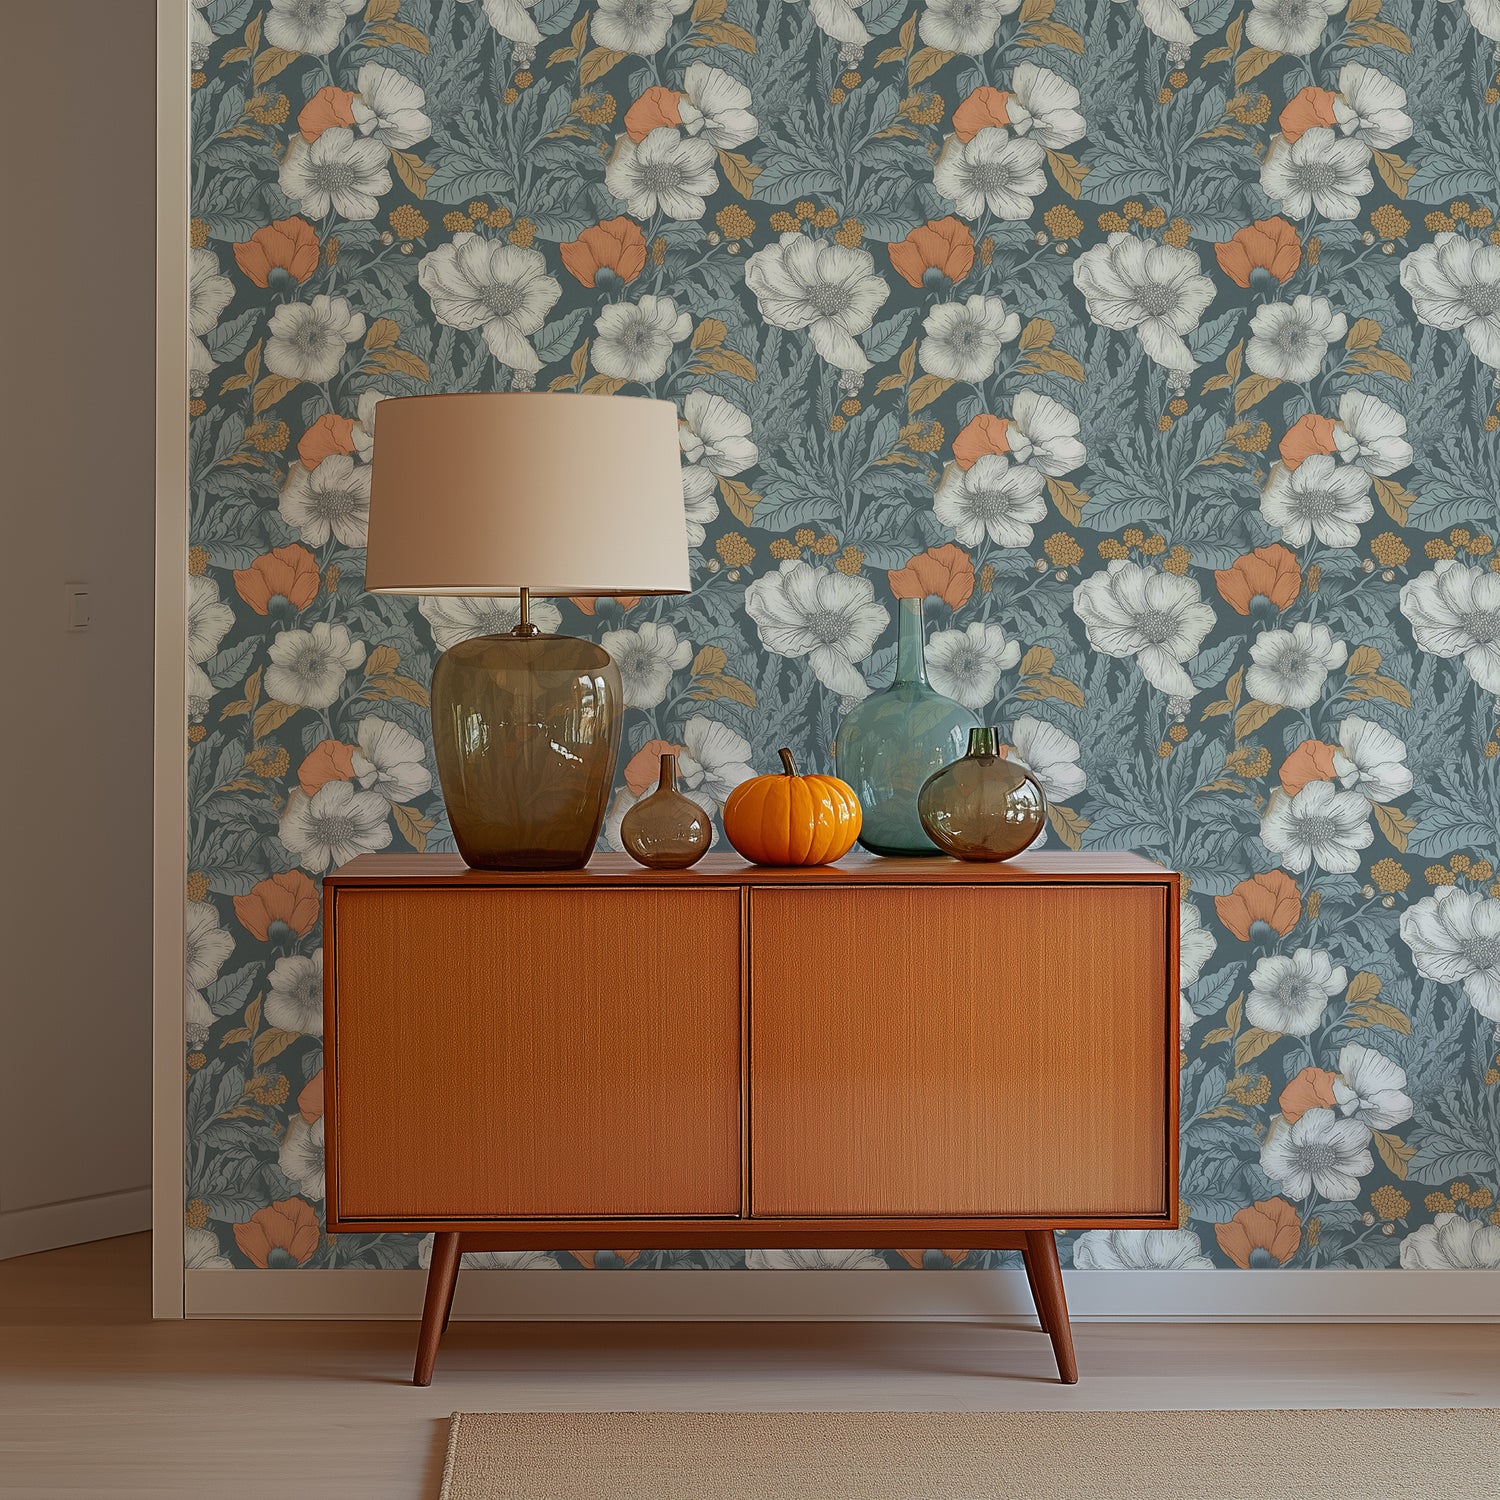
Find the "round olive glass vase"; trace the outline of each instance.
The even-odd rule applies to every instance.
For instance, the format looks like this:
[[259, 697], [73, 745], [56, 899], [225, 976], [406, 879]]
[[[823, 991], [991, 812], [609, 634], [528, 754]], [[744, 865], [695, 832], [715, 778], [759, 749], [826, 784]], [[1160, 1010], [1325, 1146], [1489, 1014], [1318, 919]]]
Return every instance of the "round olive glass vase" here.
[[593, 641], [542, 633], [524, 624], [511, 633], [471, 638], [448, 648], [435, 664], [431, 698], [435, 760], [452, 830], [461, 856], [470, 867], [505, 870], [576, 869], [588, 862], [602, 825], [621, 738], [623, 694], [620, 672], [608, 653]]
[[872, 853], [885, 856], [935, 856], [942, 852], [925, 831], [918, 810], [918, 794], [927, 779], [962, 756], [971, 731], [980, 723], [971, 711], [938, 693], [927, 681], [924, 654], [923, 600], [903, 597], [898, 604], [897, 664], [893, 684], [863, 700], [838, 726], [834, 748], [836, 775], [853, 787], [864, 813], [858, 843]]
[[676, 754], [667, 753], [660, 756], [660, 775], [657, 789], [630, 808], [620, 824], [620, 841], [624, 851], [640, 864], [652, 869], [673, 870], [691, 867], [709, 851], [713, 835], [710, 817], [704, 809], [676, 789], [678, 765]]
[[1039, 784], [1018, 763], [1001, 754], [996, 731], [989, 727], [971, 731], [968, 754], [935, 774], [921, 788], [918, 807], [923, 827], [942, 852], [963, 860], [996, 862], [1015, 857], [1032, 844], [1044, 829], [1047, 802]]

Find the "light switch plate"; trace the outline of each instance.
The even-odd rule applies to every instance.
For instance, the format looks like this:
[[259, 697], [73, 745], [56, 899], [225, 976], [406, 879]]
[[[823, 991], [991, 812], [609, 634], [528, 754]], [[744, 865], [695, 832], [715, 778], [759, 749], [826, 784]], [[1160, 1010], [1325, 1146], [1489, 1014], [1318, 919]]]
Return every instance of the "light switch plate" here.
[[66, 629], [70, 632], [80, 632], [88, 630], [91, 623], [91, 592], [88, 584], [69, 583], [65, 585], [66, 601]]

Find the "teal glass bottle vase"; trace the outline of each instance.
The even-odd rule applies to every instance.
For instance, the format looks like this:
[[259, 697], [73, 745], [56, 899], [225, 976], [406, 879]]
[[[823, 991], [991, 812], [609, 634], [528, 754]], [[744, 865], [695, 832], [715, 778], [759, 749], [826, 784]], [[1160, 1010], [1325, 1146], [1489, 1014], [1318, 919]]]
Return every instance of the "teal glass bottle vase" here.
[[933, 774], [964, 756], [971, 730], [981, 725], [974, 713], [935, 691], [927, 681], [924, 654], [923, 600], [903, 597], [898, 604], [897, 665], [893, 684], [869, 697], [840, 722], [834, 747], [836, 774], [854, 788], [864, 810], [859, 844], [872, 853], [885, 856], [938, 856], [942, 852], [924, 830], [918, 811], [919, 790]]

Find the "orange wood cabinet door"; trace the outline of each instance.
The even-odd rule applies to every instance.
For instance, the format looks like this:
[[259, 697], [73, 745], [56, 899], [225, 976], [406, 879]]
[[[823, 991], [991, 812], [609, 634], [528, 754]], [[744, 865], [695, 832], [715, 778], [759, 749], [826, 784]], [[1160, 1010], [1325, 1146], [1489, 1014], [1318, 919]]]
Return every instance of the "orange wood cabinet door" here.
[[1165, 1026], [1176, 1016], [1175, 975], [1166, 975], [1170, 887], [1164, 884], [756, 889], [750, 897], [751, 1212], [765, 1216], [897, 1216], [1116, 1215], [1166, 1212], [1168, 1088], [1176, 1083]]
[[571, 891], [555, 887], [457, 890], [358, 888], [335, 893], [334, 1205], [338, 1221], [510, 1217], [736, 1215], [740, 1207], [740, 895], [732, 888]]

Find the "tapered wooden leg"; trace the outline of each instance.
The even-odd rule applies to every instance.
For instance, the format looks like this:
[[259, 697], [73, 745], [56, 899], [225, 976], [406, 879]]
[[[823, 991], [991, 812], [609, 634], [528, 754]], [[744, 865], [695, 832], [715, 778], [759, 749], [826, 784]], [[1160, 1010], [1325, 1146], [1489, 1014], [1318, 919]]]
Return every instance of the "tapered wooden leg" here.
[[446, 1334], [450, 1322], [453, 1302], [458, 1277], [456, 1271], [449, 1281], [447, 1295], [444, 1307], [441, 1328], [441, 1333]]
[[1023, 1252], [1023, 1261], [1034, 1306], [1043, 1332], [1049, 1332], [1047, 1310], [1039, 1290], [1030, 1254]]
[[1028, 1231], [1023, 1252], [1041, 1319], [1050, 1336], [1061, 1382], [1071, 1384], [1079, 1380], [1055, 1236], [1052, 1230]]
[[413, 1378], [413, 1383], [418, 1386], [430, 1386], [439, 1345], [456, 1283], [460, 1262], [460, 1235], [456, 1232], [435, 1234], [428, 1277]]

